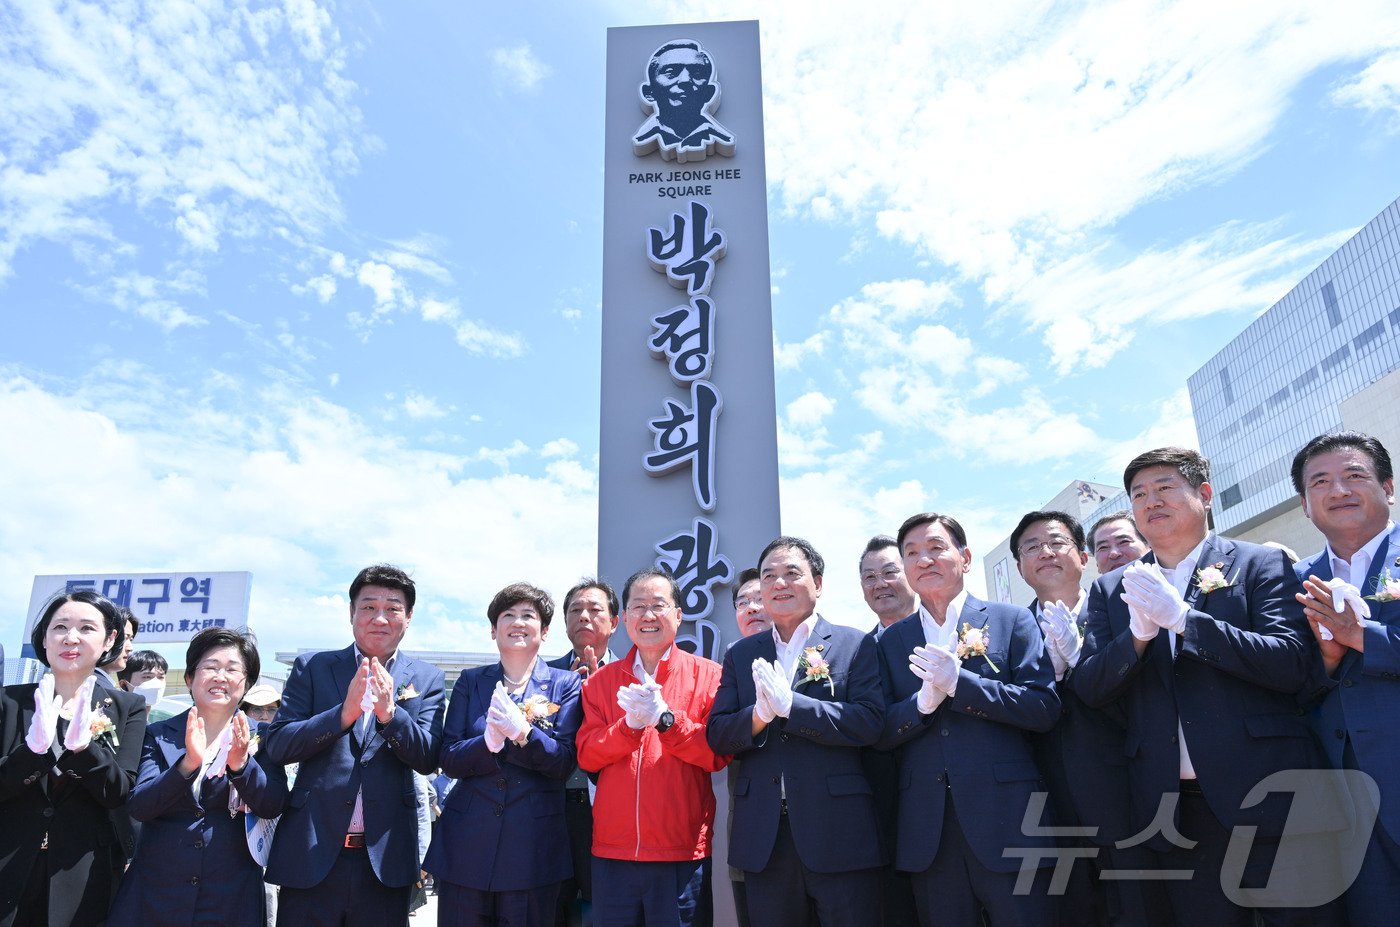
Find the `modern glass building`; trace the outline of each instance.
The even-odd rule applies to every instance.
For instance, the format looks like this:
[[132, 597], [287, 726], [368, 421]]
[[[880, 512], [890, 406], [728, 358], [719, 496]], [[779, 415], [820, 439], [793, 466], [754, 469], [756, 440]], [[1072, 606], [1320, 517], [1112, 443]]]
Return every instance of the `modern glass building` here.
[[[1397, 199], [1187, 380], [1202, 452], [1211, 460], [1216, 500], [1213, 509], [1216, 530], [1224, 535], [1267, 541], [1269, 522], [1286, 515], [1291, 519], [1299, 503], [1288, 472], [1295, 452], [1316, 434], [1344, 427], [1343, 404], [1400, 366], [1400, 203]], [[1390, 389], [1376, 391], [1375, 402], [1393, 403]], [[1393, 454], [1400, 449], [1387, 442]]]

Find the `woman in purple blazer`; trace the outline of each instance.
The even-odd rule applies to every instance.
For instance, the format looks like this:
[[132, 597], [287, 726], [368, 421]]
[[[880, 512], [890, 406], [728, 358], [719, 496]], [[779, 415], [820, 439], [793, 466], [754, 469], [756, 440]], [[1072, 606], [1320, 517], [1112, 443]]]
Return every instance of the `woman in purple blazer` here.
[[265, 922], [263, 870], [248, 848], [246, 821], [249, 813], [267, 819], [281, 814], [288, 792], [284, 770], [258, 756], [256, 732], [238, 706], [248, 688], [258, 681], [260, 662], [254, 638], [245, 630], [207, 628], [196, 635], [188, 646], [185, 679], [195, 706], [187, 712], [152, 725], [146, 732], [138, 779], [128, 806], [132, 818], [143, 823], [136, 851], [108, 921], [109, 927], [158, 927], [164, 925], [217, 924], [232, 927], [261, 927]]
[[553, 925], [558, 884], [572, 873], [564, 809], [564, 784], [575, 766], [574, 736], [581, 722], [580, 679], [575, 672], [551, 668], [537, 655], [555, 609], [547, 592], [525, 583], [514, 583], [497, 593], [487, 610], [501, 658], [498, 663], [465, 671], [455, 684], [446, 721], [441, 765], [445, 774], [458, 780], [448, 797], [424, 865], [439, 886], [439, 927], [490, 925]]

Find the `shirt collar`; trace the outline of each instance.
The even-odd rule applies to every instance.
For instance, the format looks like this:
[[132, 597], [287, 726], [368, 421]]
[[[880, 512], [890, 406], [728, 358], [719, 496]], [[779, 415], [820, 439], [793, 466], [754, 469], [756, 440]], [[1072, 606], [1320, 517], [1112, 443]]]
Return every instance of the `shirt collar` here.
[[[1327, 543], [1327, 553], [1335, 576], [1337, 563], [1346, 562], [1350, 570], [1350, 564], [1361, 554], [1365, 553], [1367, 557], [1366, 563], [1368, 573], [1370, 566], [1374, 565], [1374, 558], [1381, 544], [1395, 529], [1395, 523], [1389, 519], [1384, 529], [1366, 544], [1348, 561], [1343, 561], [1341, 557], [1335, 553], [1330, 543]], [[1355, 582], [1355, 576], [1351, 579], [1355, 585], [1361, 585]]]
[[[644, 666], [639, 648], [635, 654], [633, 664], [633, 676], [639, 680], [643, 678], [644, 670]], [[658, 661], [657, 674], [659, 675], [662, 663], [666, 662], [671, 655], [674, 648], [674, 644], [667, 648]], [[600, 666], [602, 662], [600, 659]]]
[[[386, 660], [380, 662], [386, 671], [392, 672], [393, 667], [397, 659], [397, 650]], [[366, 655], [359, 649], [357, 644], [353, 645], [356, 667], [366, 658]]]
[[795, 628], [788, 642], [782, 640], [776, 624], [770, 629], [776, 648], [780, 651], [806, 641], [810, 636], [819, 615], [815, 612]]

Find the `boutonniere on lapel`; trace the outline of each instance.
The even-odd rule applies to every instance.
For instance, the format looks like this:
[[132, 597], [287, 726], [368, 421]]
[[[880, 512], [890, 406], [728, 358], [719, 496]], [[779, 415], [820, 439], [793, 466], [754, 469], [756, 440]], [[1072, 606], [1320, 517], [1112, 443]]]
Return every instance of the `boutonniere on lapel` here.
[[964, 622], [962, 633], [958, 634], [958, 660], [966, 660], [970, 657], [980, 657], [987, 661], [987, 665], [994, 672], [1002, 672], [987, 654], [987, 647], [989, 642], [987, 638], [987, 630], [982, 627], [974, 627]]
[[411, 681], [398, 687], [396, 694], [396, 701], [403, 701], [419, 697], [420, 693], [416, 689]]
[[973, 656], [980, 656], [984, 658], [991, 669], [995, 672], [1001, 672], [995, 664], [987, 655], [989, 641], [984, 628], [974, 628], [965, 622], [956, 647], [956, 654], [960, 660], [966, 660]]
[[89, 727], [92, 742], [106, 741], [114, 751], [120, 745], [114, 720], [100, 707], [91, 719]]
[[1400, 578], [1393, 577], [1388, 567], [1376, 580], [1376, 594], [1364, 597], [1378, 602], [1383, 603], [1400, 600]]
[[834, 683], [831, 677], [829, 663], [822, 657], [818, 647], [806, 647], [803, 652], [797, 668], [803, 673], [802, 678], [793, 686], [796, 688], [810, 682], [826, 682], [833, 697], [835, 696]]
[[561, 709], [559, 704], [551, 702], [544, 696], [536, 694], [526, 697], [522, 702], [520, 706], [528, 724], [545, 731], [553, 727], [553, 722], [549, 719]]
[[1211, 592], [1230, 587], [1234, 584], [1234, 579], [1227, 580], [1223, 572], [1224, 566], [1223, 562], [1218, 562], [1214, 565], [1202, 568], [1196, 571], [1196, 583], [1202, 594], [1207, 594]]

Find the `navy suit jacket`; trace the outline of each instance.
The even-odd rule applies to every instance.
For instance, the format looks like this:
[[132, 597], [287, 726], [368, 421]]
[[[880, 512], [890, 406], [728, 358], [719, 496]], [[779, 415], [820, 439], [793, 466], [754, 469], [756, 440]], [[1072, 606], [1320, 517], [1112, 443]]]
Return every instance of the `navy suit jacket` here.
[[881, 856], [871, 787], [865, 775], [860, 748], [874, 744], [880, 733], [885, 711], [874, 639], [858, 629], [834, 625], [819, 616], [805, 647], [817, 647], [830, 667], [830, 681], [802, 681], [795, 673], [792, 707], [788, 719], [776, 718], [755, 739], [751, 729], [755, 700], [752, 665], [757, 657], [771, 662], [777, 654], [771, 632], [738, 640], [725, 654], [720, 685], [706, 726], [707, 741], [716, 754], [729, 754], [741, 760], [741, 772], [734, 784], [734, 807], [728, 864], [744, 871], [762, 871], [768, 865], [776, 840], [780, 814], [780, 779], [785, 783], [792, 837], [803, 865], [815, 872], [847, 872], [880, 866]]
[[444, 675], [438, 668], [399, 651], [391, 673], [397, 691], [411, 683], [417, 696], [398, 700], [394, 715], [386, 725], [374, 721], [365, 744], [358, 742], [358, 722], [349, 729], [342, 729], [340, 713], [357, 665], [353, 646], [341, 650], [300, 656], [296, 660], [283, 693], [281, 708], [264, 738], [263, 750], [270, 762], [301, 765], [275, 836], [267, 869], [267, 881], [295, 888], [313, 888], [326, 877], [343, 846], [357, 792], [362, 789], [365, 834], [369, 857], [378, 879], [388, 887], [407, 887], [417, 881], [419, 870], [417, 798], [412, 772], [430, 773], [436, 768], [442, 735], [444, 707]]
[[111, 927], [156, 927], [188, 924], [197, 911], [218, 916], [222, 924], [261, 927], [265, 920], [262, 886], [263, 870], [248, 851], [245, 817], [228, 813], [230, 782], [237, 788], [240, 798], [258, 817], [273, 818], [282, 812], [288, 793], [284, 768], [267, 760], [261, 750], [250, 759], [242, 772], [203, 781], [198, 802], [193, 793], [193, 777], [187, 778], [177, 766], [185, 756], [187, 712], [149, 726], [146, 733], [138, 779], [127, 806], [133, 818], [143, 823], [137, 850], [107, 924]]
[[524, 695], [541, 695], [560, 707], [547, 728], [533, 727], [523, 748], [508, 741], [500, 753], [492, 753], [485, 743], [486, 716], [495, 686], [503, 679], [500, 663], [471, 669], [458, 677], [450, 703], [441, 759], [443, 771], [459, 781], [450, 792], [423, 868], [441, 880], [481, 891], [518, 891], [560, 882], [573, 873], [564, 813], [564, 783], [575, 766], [574, 738], [582, 720], [581, 679], [576, 672], [554, 668], [538, 660]]
[[[1055, 686], [1062, 706], [1059, 720], [1050, 731], [1032, 735], [1032, 742], [1037, 762], [1049, 786], [1059, 825], [1092, 827], [1095, 831], [1089, 838], [1103, 847], [1131, 836], [1127, 759], [1124, 754], [1125, 728], [1121, 707], [1116, 702], [1105, 711], [1088, 706], [1074, 693], [1071, 681], [1075, 668], [1071, 668]], [[1080, 633], [1084, 633], [1088, 607], [1087, 597], [1077, 621]], [[1028, 607], [1034, 616], [1039, 604], [1038, 598]]]
[[1038, 627], [1027, 609], [1002, 603], [989, 603], [968, 595], [957, 622], [985, 630], [989, 644], [987, 657], [973, 656], [963, 661], [954, 693], [929, 716], [919, 712], [916, 699], [923, 682], [908, 668], [912, 650], [927, 643], [918, 611], [890, 627], [879, 640], [887, 709], [880, 747], [898, 750], [900, 825], [897, 829], [895, 867], [901, 871], [919, 872], [929, 868], [939, 847], [947, 789], [954, 792], [963, 833], [981, 863], [995, 872], [1018, 871], [1022, 856], [1003, 857], [1004, 848], [1051, 846], [1049, 838], [1024, 836], [1022, 824], [1031, 795], [1046, 788], [1034, 759], [1028, 732], [1049, 730], [1059, 716], [1060, 706], [1054, 687], [1054, 670]]
[[[1281, 834], [1291, 796], [1277, 793], [1246, 810], [1242, 800], [1256, 784], [1279, 770], [1316, 768], [1322, 759], [1293, 697], [1305, 684], [1317, 650], [1295, 595], [1302, 587], [1283, 551], [1212, 535], [1205, 543], [1197, 569], [1217, 565], [1232, 585], [1202, 594], [1194, 577], [1185, 596], [1189, 609], [1178, 655], [1173, 660], [1169, 633], [1163, 629], [1138, 658], [1121, 587], [1125, 566], [1102, 577], [1091, 587], [1084, 653], [1071, 679], [1076, 695], [1097, 708], [1121, 699], [1127, 724], [1124, 752], [1128, 759], [1133, 832], [1146, 830], [1165, 795], [1179, 792], [1180, 758], [1178, 719], [1185, 733], [1192, 763], [1211, 811], [1224, 826], [1255, 825], [1263, 838]], [[1159, 832], [1147, 846], [1166, 851], [1171, 844]]]
[[[1370, 600], [1371, 617], [1364, 625], [1364, 653], [1348, 650], [1334, 676], [1328, 677], [1319, 654], [1304, 694], [1319, 700], [1310, 717], [1331, 766], [1342, 769], [1345, 744], [1350, 741], [1357, 767], [1375, 778], [1382, 797], [1378, 819], [1393, 841], [1400, 841], [1400, 600], [1385, 602]], [[1361, 593], [1374, 596], [1380, 576], [1388, 569], [1392, 577], [1400, 576], [1395, 560], [1400, 559], [1400, 526], [1380, 545]], [[1294, 567], [1300, 580], [1312, 575], [1328, 581], [1333, 576], [1326, 550]]]

